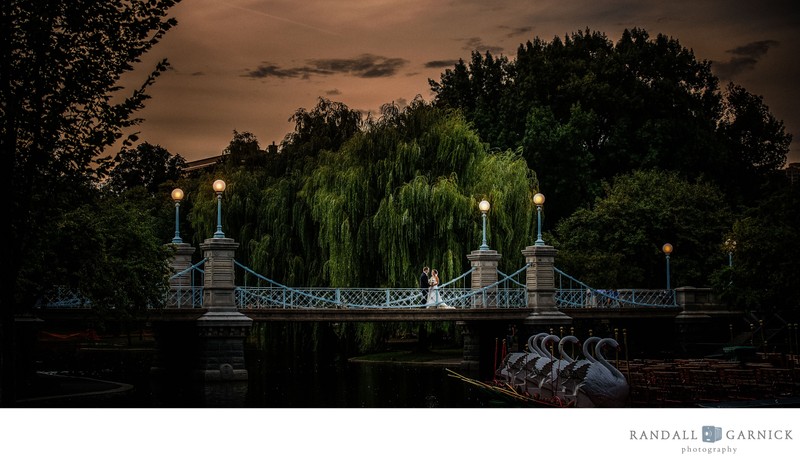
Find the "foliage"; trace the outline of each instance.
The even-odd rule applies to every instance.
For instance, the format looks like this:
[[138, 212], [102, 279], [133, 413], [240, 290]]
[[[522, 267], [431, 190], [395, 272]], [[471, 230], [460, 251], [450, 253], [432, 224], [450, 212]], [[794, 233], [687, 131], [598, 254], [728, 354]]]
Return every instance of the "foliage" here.
[[440, 81], [429, 81], [438, 107], [460, 109], [490, 147], [521, 149], [530, 167], [538, 173], [544, 194], [550, 195], [549, 214], [553, 222], [570, 215], [576, 208], [589, 207], [602, 190], [602, 184], [621, 174], [655, 168], [676, 172], [692, 180], [703, 178], [717, 184], [735, 203], [741, 198], [745, 180], [747, 187], [758, 186], [767, 173], [783, 166], [790, 139], [781, 122], [775, 119], [758, 97], [752, 95], [739, 86], [731, 85], [723, 96], [708, 61], [698, 59], [675, 39], [660, 34], [653, 38], [643, 29], [625, 30], [615, 45], [602, 32], [581, 31], [547, 42], [537, 38], [520, 46], [514, 60], [473, 53], [469, 65], [460, 60], [453, 69], [442, 73]]
[[[118, 0], [30, 1], [9, 0], [0, 3], [0, 29], [3, 33], [0, 49], [0, 151], [0, 170], [9, 181], [11, 198], [6, 215], [8, 226], [1, 256], [5, 263], [3, 284], [12, 287], [14, 292], [0, 295], [3, 324], [3, 400], [14, 400], [14, 314], [31, 305], [44, 283], [38, 283], [35, 272], [45, 264], [40, 260], [57, 256], [44, 236], [54, 231], [53, 224], [80, 203], [77, 194], [91, 193], [93, 185], [106, 174], [109, 158], [102, 155], [107, 148], [121, 138], [124, 131], [137, 123], [134, 113], [143, 107], [147, 89], [168, 65], [165, 59], [160, 61], [139, 87], [127, 92], [118, 85], [121, 75], [132, 68], [177, 22], [166, 17], [168, 9], [178, 2], [173, 0]], [[124, 148], [137, 139], [134, 133], [123, 142]], [[84, 255], [100, 254], [104, 249], [89, 249]], [[94, 259], [100, 263], [109, 259], [100, 257]]]
[[59, 254], [48, 258], [42, 271], [36, 271], [40, 284], [51, 285], [65, 285], [78, 290], [91, 301], [93, 309], [102, 316], [112, 315], [117, 318], [129, 318], [135, 312], [144, 312], [149, 305], [157, 307], [162, 303], [168, 288], [168, 278], [171, 271], [168, 262], [173, 252], [161, 240], [156, 230], [155, 218], [139, 206], [138, 202], [128, 200], [123, 196], [108, 196], [84, 203], [57, 219], [48, 238], [49, 250], [43, 247], [41, 251], [53, 250]]
[[[166, 60], [159, 62], [143, 84], [126, 98], [117, 83], [123, 72], [127, 71], [176, 24], [175, 19], [165, 18], [167, 11], [176, 1], [121, 1], [102, 2], [79, 0], [71, 2], [46, 1], [36, 2], [9, 1], [2, 4], [2, 29], [7, 36], [2, 43], [0, 92], [2, 127], [3, 172], [11, 182], [10, 237], [4, 244], [4, 258], [8, 259], [11, 285], [35, 251], [31, 247], [42, 248], [48, 244], [36, 236], [49, 231], [47, 224], [62, 217], [64, 211], [72, 209], [78, 201], [72, 194], [91, 192], [90, 185], [105, 174], [109, 158], [101, 156], [104, 150], [122, 136], [122, 131], [138, 122], [133, 113], [142, 108], [147, 97], [146, 90], [167, 66]], [[32, 296], [19, 290], [18, 298]], [[15, 307], [8, 305], [3, 311], [13, 311]], [[125, 143], [135, 140], [133, 135]]]
[[324, 150], [337, 151], [342, 144], [358, 132], [363, 123], [362, 117], [359, 111], [349, 109], [345, 104], [328, 100], [320, 97], [316, 106], [310, 112], [303, 108], [298, 109], [288, 120], [295, 123], [295, 130], [287, 135], [281, 144], [281, 152], [285, 160], [291, 169], [303, 169], [305, 165], [312, 161]]
[[757, 199], [756, 205], [749, 208], [733, 224], [732, 230], [721, 237], [717, 245], [721, 252], [727, 256], [724, 241], [730, 239], [736, 243], [733, 253], [733, 268], [722, 267], [714, 274], [714, 285], [733, 306], [761, 312], [790, 311], [796, 320], [800, 315], [800, 271], [797, 267], [800, 262], [800, 186], [786, 183], [782, 180], [776, 180], [774, 185], [781, 188], [768, 190]]
[[169, 151], [158, 145], [153, 145], [145, 142], [138, 145], [135, 149], [123, 148], [114, 158], [115, 165], [109, 174], [108, 189], [118, 193], [136, 187], [143, 187], [150, 193], [155, 193], [161, 184], [170, 181], [175, 181], [179, 179], [186, 164], [184, 158], [179, 155], [172, 155]]
[[[492, 204], [488, 222], [489, 244], [504, 255], [502, 267], [516, 270], [522, 262], [520, 251], [532, 241], [532, 195], [537, 187], [536, 178], [518, 153], [489, 151], [460, 115], [435, 108], [418, 100], [402, 111], [393, 106], [384, 106], [382, 117], [355, 133], [336, 150], [328, 147], [304, 162], [304, 170], [291, 170], [279, 178], [267, 168], [218, 168], [216, 173], [201, 174], [196, 179], [190, 218], [197, 243], [212, 233], [216, 225], [216, 198], [209, 186], [216, 177], [225, 179], [228, 187], [223, 196], [223, 231], [241, 244], [236, 256], [263, 275], [283, 284], [342, 287], [414, 287], [423, 264], [439, 269], [443, 278], [454, 278], [469, 268], [465, 256], [480, 244], [481, 227], [477, 204], [485, 196]], [[343, 326], [336, 333], [354, 338], [362, 350], [377, 348], [392, 331], [372, 323]], [[425, 325], [427, 331], [436, 332], [438, 328]], [[298, 141], [290, 136], [284, 141]]]
[[725, 136], [726, 149], [729, 154], [719, 171], [729, 182], [732, 187], [738, 187], [738, 201], [743, 202], [757, 193], [761, 182], [768, 181], [770, 175], [784, 166], [792, 136], [785, 133], [783, 122], [778, 120], [772, 115], [760, 96], [753, 95], [740, 86], [730, 83], [726, 89], [726, 106], [719, 127], [719, 132]]
[[333, 286], [353, 285], [398, 287], [413, 285], [420, 269], [425, 264], [438, 269], [443, 278], [453, 278], [468, 268], [465, 263], [466, 254], [480, 242], [480, 222], [477, 203], [484, 196], [495, 206], [490, 214], [491, 242], [500, 253], [512, 253], [503, 264], [519, 264], [518, 253], [530, 239], [531, 199], [536, 180], [518, 155], [490, 153], [462, 118], [417, 102], [402, 114], [399, 126], [383, 124], [355, 136], [336, 153], [323, 153], [320, 165], [309, 178], [303, 190], [314, 218], [319, 224], [319, 243], [326, 261], [323, 272], [325, 279]]
[[673, 286], [708, 286], [709, 277], [723, 259], [718, 247], [719, 240], [731, 224], [731, 215], [718, 188], [706, 182], [690, 182], [675, 173], [651, 170], [616, 177], [611, 185], [605, 186], [606, 196], [597, 200], [593, 209], [579, 209], [571, 216], [558, 223], [555, 232], [555, 246], [560, 249], [558, 261], [559, 268], [595, 287], [617, 288], [623, 287], [663, 288], [665, 284], [665, 259], [661, 249], [663, 244], [669, 242], [675, 247], [670, 259]]

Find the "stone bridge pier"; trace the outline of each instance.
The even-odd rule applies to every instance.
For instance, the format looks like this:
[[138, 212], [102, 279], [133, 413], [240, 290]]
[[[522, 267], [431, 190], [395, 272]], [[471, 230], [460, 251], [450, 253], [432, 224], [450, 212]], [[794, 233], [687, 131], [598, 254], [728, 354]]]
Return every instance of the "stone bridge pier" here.
[[[557, 251], [554, 247], [547, 245], [536, 245], [526, 247], [522, 252], [526, 262], [530, 265], [526, 273], [526, 285], [528, 296], [528, 306], [531, 310], [530, 314], [524, 321], [521, 330], [524, 337], [532, 336], [540, 332], [547, 332], [552, 329], [562, 326], [566, 327], [572, 324], [573, 319], [557, 308], [555, 298], [556, 289], [555, 280], [555, 267], [554, 263]], [[525, 344], [525, 340], [519, 339], [521, 347]]]
[[207, 311], [196, 322], [200, 351], [198, 366], [199, 376], [204, 380], [247, 380], [248, 376], [244, 360], [244, 340], [252, 325], [252, 320], [238, 311], [235, 300], [235, 286], [234, 253], [239, 244], [228, 238], [209, 238], [200, 246], [206, 259], [204, 280], [203, 303]]
[[[461, 327], [464, 344], [463, 357], [461, 365], [461, 369], [466, 375], [479, 376], [486, 374], [488, 358], [486, 358], [488, 345], [481, 345], [489, 340], [490, 332], [487, 328], [493, 325], [484, 322], [474, 321], [460, 321], [456, 324]], [[497, 267], [502, 256], [495, 250], [474, 250], [467, 257], [475, 271], [471, 274], [471, 289], [475, 290], [483, 288], [497, 282], [498, 278]], [[477, 296], [473, 298], [474, 307], [482, 307], [484, 298]]]
[[[526, 272], [527, 305], [530, 310], [528, 317], [516, 325], [520, 336], [525, 337], [544, 331], [571, 325], [574, 319], [559, 310], [556, 305], [555, 296], [556, 291], [554, 262], [557, 251], [551, 246], [543, 245], [525, 247], [522, 253], [529, 267]], [[492, 364], [494, 348], [498, 345], [492, 341], [492, 337], [505, 336], [508, 323], [498, 324], [494, 322], [465, 321], [457, 323], [462, 327], [462, 334], [464, 338], [464, 351], [461, 369], [468, 375], [484, 377], [493, 374]], [[498, 282], [498, 264], [502, 256], [496, 250], [476, 250], [467, 255], [474, 271], [471, 276], [471, 289], [480, 289]], [[475, 297], [474, 307], [482, 307], [482, 297]], [[519, 347], [524, 346], [526, 340], [518, 339]]]
[[[208, 238], [200, 246], [205, 258], [203, 288], [203, 315], [188, 325], [181, 321], [158, 322], [156, 331], [159, 351], [158, 364], [154, 371], [168, 369], [181, 371], [190, 365], [198, 378], [204, 381], [222, 381], [247, 380], [248, 374], [244, 359], [244, 341], [252, 325], [252, 319], [239, 312], [235, 300], [235, 286], [234, 253], [239, 244], [229, 238]], [[174, 244], [176, 249], [172, 264], [175, 273], [185, 270], [191, 266], [191, 257], [195, 249], [188, 244]], [[175, 289], [189, 287], [189, 276], [179, 276], [172, 279], [170, 286]]]

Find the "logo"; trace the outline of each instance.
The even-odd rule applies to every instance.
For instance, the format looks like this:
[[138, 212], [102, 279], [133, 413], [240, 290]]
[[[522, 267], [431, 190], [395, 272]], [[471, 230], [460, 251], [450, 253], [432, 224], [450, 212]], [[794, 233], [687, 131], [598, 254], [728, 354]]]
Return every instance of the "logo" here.
[[704, 442], [713, 443], [722, 439], [722, 431], [721, 427], [709, 426], [702, 426], [702, 441]]

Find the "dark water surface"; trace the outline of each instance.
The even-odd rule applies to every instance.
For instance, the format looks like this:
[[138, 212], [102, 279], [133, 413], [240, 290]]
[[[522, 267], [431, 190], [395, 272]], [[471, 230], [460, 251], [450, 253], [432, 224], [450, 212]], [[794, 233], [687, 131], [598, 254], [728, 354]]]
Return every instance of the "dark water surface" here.
[[248, 382], [199, 382], [190, 374], [153, 375], [149, 372], [154, 356], [149, 353], [132, 354], [128, 353], [96, 353], [91, 360], [84, 359], [82, 365], [59, 374], [128, 384], [133, 387], [117, 392], [105, 392], [108, 387], [87, 380], [86, 389], [70, 384], [70, 392], [85, 393], [101, 390], [106, 393], [36, 400], [26, 406], [59, 407], [88, 407], [219, 408], [426, 408], [431, 407], [454, 408], [472, 408], [485, 406], [485, 402], [475, 389], [448, 375], [443, 365], [340, 361], [335, 363], [302, 365], [281, 363], [261, 352], [251, 350], [246, 357], [249, 376]]

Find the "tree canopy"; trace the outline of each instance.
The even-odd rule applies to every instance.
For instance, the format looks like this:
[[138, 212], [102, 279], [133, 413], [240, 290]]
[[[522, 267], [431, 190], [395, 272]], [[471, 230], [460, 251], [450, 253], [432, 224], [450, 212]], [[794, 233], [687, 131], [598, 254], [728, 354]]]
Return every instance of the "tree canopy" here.
[[[296, 284], [336, 286], [412, 286], [423, 263], [438, 265], [444, 276], [461, 274], [465, 268], [465, 255], [477, 246], [480, 230], [477, 202], [485, 196], [492, 204], [489, 227], [493, 248], [509, 253], [511, 265], [519, 263], [519, 251], [531, 241], [532, 197], [537, 185], [535, 176], [516, 152], [490, 152], [461, 116], [417, 101], [401, 112], [395, 108], [388, 117], [372, 123], [338, 147], [323, 148], [306, 169], [277, 176], [264, 166], [259, 170], [241, 168], [225, 173], [226, 189], [223, 213], [226, 234], [237, 239], [243, 246], [238, 254], [250, 261], [255, 269], [276, 280]], [[206, 173], [199, 177], [191, 217], [198, 242], [212, 231], [216, 223], [216, 201], [208, 187], [221, 173]]]
[[114, 158], [115, 164], [109, 173], [107, 186], [111, 191], [120, 192], [136, 187], [143, 187], [148, 193], [155, 193], [160, 185], [168, 181], [175, 181], [179, 179], [186, 164], [184, 158], [179, 155], [173, 155], [163, 147], [145, 142], [133, 149], [124, 147]]
[[[465, 256], [480, 245], [481, 220], [477, 205], [483, 197], [492, 203], [488, 225], [489, 245], [504, 255], [501, 268], [517, 270], [523, 261], [520, 251], [532, 242], [533, 210], [532, 197], [537, 188], [536, 176], [517, 152], [489, 150], [459, 113], [435, 108], [419, 99], [403, 110], [388, 104], [379, 118], [369, 122], [340, 144], [330, 139], [302, 162], [303, 169], [276, 174], [268, 163], [255, 167], [221, 165], [191, 181], [188, 195], [193, 201], [189, 216], [197, 243], [212, 233], [216, 224], [216, 200], [209, 186], [219, 176], [228, 182], [223, 202], [223, 227], [225, 234], [241, 243], [236, 256], [263, 275], [287, 285], [350, 287], [415, 287], [422, 265], [438, 269], [445, 280], [454, 278], [470, 268]], [[346, 327], [357, 337], [362, 350], [373, 348], [386, 331], [383, 325], [361, 324]], [[292, 151], [280, 153], [280, 158], [303, 157]], [[339, 113], [354, 115], [342, 104], [336, 104]], [[293, 135], [284, 141], [299, 141]]]
[[[138, 88], [123, 90], [119, 84], [122, 74], [129, 71], [177, 22], [166, 13], [178, 0], [121, 0], [29, 1], [9, 0], [1, 3], [0, 10], [0, 103], [0, 169], [11, 185], [9, 205], [6, 215], [8, 220], [7, 237], [2, 244], [4, 267], [3, 287], [13, 289], [0, 295], [3, 338], [3, 400], [12, 402], [15, 398], [14, 343], [14, 314], [33, 305], [44, 284], [40, 279], [48, 277], [49, 259], [55, 255], [50, 237], [66, 214], [75, 210], [84, 221], [98, 213], [80, 207], [97, 199], [97, 183], [104, 178], [111, 162], [105, 151], [139, 121], [134, 115], [148, 98], [147, 89], [168, 65], [166, 60], [161, 60]], [[93, 246], [82, 253], [95, 261], [94, 266], [85, 270], [85, 281], [104, 282], [102, 275], [119, 259], [118, 254], [137, 255], [149, 239], [145, 230], [135, 229], [125, 236], [142, 235], [141, 242], [131, 240], [119, 251], [117, 241]], [[123, 147], [129, 146], [137, 137], [133, 133], [123, 140]], [[150, 263], [151, 271], [162, 271], [163, 263]], [[107, 238], [101, 229], [96, 239]], [[130, 225], [131, 219], [121, 219], [123, 225]], [[157, 292], [151, 288], [141, 291], [152, 293]]]
[[602, 33], [586, 30], [547, 42], [537, 38], [519, 46], [515, 60], [474, 52], [469, 63], [461, 61], [430, 84], [438, 106], [462, 110], [483, 139], [499, 149], [521, 149], [530, 167], [536, 171], [549, 201], [549, 214], [555, 220], [568, 216], [577, 208], [590, 206], [602, 191], [602, 183], [632, 170], [657, 168], [677, 172], [690, 179], [703, 177], [716, 183], [735, 203], [753, 192], [743, 193], [742, 182], [749, 182], [746, 187], [758, 186], [762, 176], [783, 166], [790, 141], [782, 122], [770, 114], [762, 99], [733, 84], [723, 94], [707, 60], [699, 60], [676, 39], [660, 34], [652, 38], [644, 29], [625, 30], [615, 44]]
[[599, 288], [665, 288], [665, 259], [661, 249], [664, 243], [670, 243], [675, 248], [671, 258], [673, 285], [704, 287], [710, 286], [710, 274], [723, 265], [723, 258], [719, 250], [719, 241], [731, 226], [731, 214], [719, 189], [712, 184], [701, 182], [690, 182], [676, 173], [649, 170], [616, 177], [611, 184], [605, 184], [605, 196], [599, 199], [592, 209], [582, 208], [559, 222], [554, 232], [554, 244], [560, 249], [558, 262], [563, 270]]

